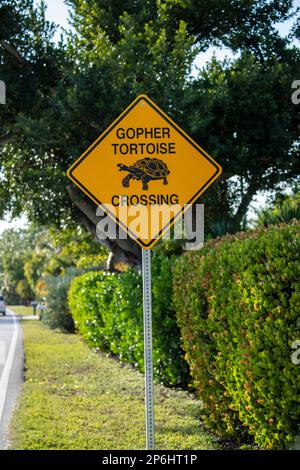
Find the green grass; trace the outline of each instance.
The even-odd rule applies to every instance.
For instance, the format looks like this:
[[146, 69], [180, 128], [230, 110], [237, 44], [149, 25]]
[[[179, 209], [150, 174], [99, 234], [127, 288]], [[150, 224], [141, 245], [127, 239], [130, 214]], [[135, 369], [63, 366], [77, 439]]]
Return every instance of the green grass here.
[[[49, 330], [38, 322], [23, 322], [26, 360], [26, 378], [21, 396], [12, 421], [10, 439], [12, 449], [97, 449], [101, 450], [126, 449], [145, 449], [144, 400], [144, 379], [142, 374], [126, 366], [121, 366], [115, 360], [92, 352], [78, 335], [69, 335]], [[167, 388], [157, 385], [155, 389], [156, 443], [157, 449], [207, 449], [218, 448], [211, 437], [199, 428], [199, 402], [186, 392]]]
[[33, 315], [33, 307], [31, 306], [24, 306], [18, 305], [16, 306], [7, 306], [9, 307], [7, 308], [11, 310], [18, 315], [24, 316]]

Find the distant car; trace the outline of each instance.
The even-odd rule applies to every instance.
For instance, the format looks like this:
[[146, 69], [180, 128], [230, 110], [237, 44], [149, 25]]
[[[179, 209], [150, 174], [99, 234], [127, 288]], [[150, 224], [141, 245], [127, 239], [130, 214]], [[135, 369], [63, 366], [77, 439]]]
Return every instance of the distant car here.
[[2, 295], [0, 295], [0, 312], [4, 317], [6, 314], [6, 305], [4, 301], [4, 299]]

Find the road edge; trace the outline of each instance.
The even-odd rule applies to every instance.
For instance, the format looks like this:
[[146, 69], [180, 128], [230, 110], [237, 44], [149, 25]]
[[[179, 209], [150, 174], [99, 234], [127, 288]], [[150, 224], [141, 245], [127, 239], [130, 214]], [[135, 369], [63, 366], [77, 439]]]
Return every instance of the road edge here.
[[[23, 334], [20, 319], [13, 311], [6, 309], [9, 316], [13, 317], [14, 325], [14, 331], [2, 376], [0, 382], [0, 450], [5, 450], [9, 444], [9, 427], [17, 399], [21, 390], [24, 378], [23, 374], [24, 368]], [[8, 389], [11, 392], [8, 394]]]

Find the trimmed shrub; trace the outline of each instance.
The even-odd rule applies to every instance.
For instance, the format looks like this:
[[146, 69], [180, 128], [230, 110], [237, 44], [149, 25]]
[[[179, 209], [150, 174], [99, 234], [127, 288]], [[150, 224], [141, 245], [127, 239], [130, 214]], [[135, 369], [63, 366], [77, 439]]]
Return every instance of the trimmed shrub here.
[[236, 435], [238, 431], [253, 435], [255, 441], [261, 448], [272, 449], [288, 447], [299, 430], [300, 416], [299, 369], [291, 361], [291, 345], [299, 336], [300, 286], [300, 268], [299, 255], [300, 249], [299, 222], [224, 238], [211, 242], [200, 252], [190, 252], [183, 256], [176, 265], [174, 276], [174, 300], [183, 341], [183, 345], [190, 368], [194, 386], [205, 407], [204, 420], [211, 430], [222, 436]]
[[[108, 352], [119, 357], [122, 362], [130, 363], [142, 371], [144, 367], [142, 280], [141, 275], [137, 270], [131, 269], [124, 273], [90, 272], [73, 280], [69, 293], [69, 304], [76, 326], [91, 347]], [[183, 354], [180, 344], [180, 337], [172, 301], [172, 268], [174, 264], [174, 256], [167, 257], [160, 254], [154, 254], [152, 259], [153, 281], [152, 285], [153, 299], [153, 357], [154, 375], [157, 381], [171, 385], [186, 384], [188, 380], [188, 367], [183, 358]]]

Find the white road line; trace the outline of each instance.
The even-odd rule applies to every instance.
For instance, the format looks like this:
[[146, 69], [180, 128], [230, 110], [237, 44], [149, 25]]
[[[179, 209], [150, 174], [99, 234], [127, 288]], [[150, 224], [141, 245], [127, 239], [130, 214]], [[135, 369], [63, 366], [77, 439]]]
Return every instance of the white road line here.
[[13, 365], [15, 353], [17, 342], [18, 333], [17, 322], [12, 312], [7, 310], [8, 315], [13, 318], [14, 326], [14, 330], [8, 354], [6, 361], [0, 381], [0, 421], [1, 423], [6, 398], [10, 373]]

